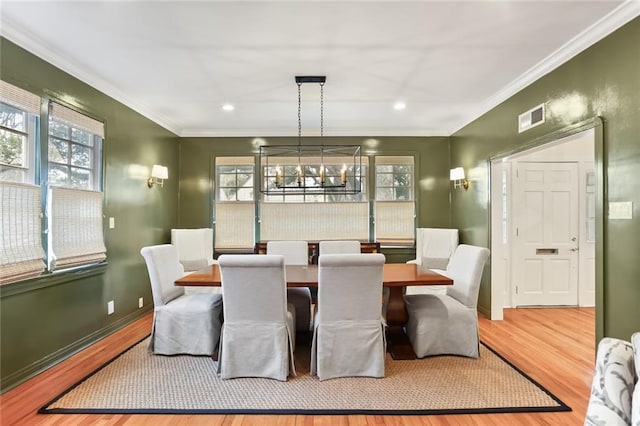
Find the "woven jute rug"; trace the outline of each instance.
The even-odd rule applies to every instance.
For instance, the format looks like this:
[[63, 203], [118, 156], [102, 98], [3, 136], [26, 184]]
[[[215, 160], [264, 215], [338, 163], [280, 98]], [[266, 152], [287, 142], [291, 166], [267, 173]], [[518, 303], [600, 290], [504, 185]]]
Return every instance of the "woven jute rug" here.
[[216, 361], [208, 357], [180, 356], [157, 356], [147, 352], [148, 338], [122, 354], [42, 408], [40, 413], [106, 413], [237, 414], [242, 413], [261, 414], [429, 414], [570, 411], [569, 407], [514, 367], [485, 345], [480, 345], [481, 355], [478, 360], [448, 355], [409, 361], [393, 360], [387, 355], [384, 378], [340, 378], [321, 382], [315, 377], [309, 375], [309, 345], [296, 348], [296, 362], [297, 376], [291, 377], [285, 382], [255, 378], [220, 380], [216, 374]]

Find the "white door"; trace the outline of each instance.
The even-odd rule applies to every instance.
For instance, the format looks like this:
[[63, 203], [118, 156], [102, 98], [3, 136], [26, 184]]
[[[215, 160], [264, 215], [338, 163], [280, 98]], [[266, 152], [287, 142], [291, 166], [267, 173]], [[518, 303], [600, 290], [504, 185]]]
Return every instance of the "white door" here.
[[514, 276], [516, 287], [515, 302], [516, 306], [550, 305], [578, 305], [578, 196], [578, 163], [521, 162], [517, 165], [514, 190], [517, 214], [515, 228], [515, 242]]

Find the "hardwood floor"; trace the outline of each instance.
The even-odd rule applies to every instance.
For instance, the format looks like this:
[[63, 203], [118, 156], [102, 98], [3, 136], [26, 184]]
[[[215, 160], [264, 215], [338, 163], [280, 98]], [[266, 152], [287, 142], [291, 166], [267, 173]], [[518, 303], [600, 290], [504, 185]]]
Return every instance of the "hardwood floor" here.
[[313, 416], [302, 415], [280, 416], [214, 415], [69, 415], [37, 414], [37, 410], [64, 390], [149, 333], [151, 322], [151, 314], [99, 342], [23, 384], [0, 396], [0, 424], [5, 425], [202, 425], [275, 425], [288, 426], [359, 425], [398, 426], [453, 425], [582, 425], [588, 401], [595, 359], [595, 341], [594, 330], [595, 310], [591, 308], [554, 308], [550, 309], [505, 309], [504, 321], [491, 321], [480, 318], [480, 335], [482, 340], [501, 354], [572, 408], [572, 412], [552, 413], [496, 414], [432, 416]]

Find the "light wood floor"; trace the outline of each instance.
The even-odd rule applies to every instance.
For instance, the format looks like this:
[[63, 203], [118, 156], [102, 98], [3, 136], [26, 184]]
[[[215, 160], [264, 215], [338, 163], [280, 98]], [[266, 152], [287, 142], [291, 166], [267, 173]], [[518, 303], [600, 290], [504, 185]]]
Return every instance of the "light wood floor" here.
[[278, 425], [282, 426], [353, 425], [404, 426], [428, 425], [583, 425], [589, 395], [595, 357], [594, 308], [556, 308], [552, 309], [505, 309], [505, 321], [480, 320], [480, 338], [572, 408], [573, 412], [557, 413], [491, 414], [475, 415], [423, 416], [312, 416], [301, 415], [281, 416], [218, 415], [36, 415], [37, 410], [64, 390], [149, 333], [151, 321], [150, 315], [106, 338], [27, 382], [0, 396], [0, 425], [154, 425]]

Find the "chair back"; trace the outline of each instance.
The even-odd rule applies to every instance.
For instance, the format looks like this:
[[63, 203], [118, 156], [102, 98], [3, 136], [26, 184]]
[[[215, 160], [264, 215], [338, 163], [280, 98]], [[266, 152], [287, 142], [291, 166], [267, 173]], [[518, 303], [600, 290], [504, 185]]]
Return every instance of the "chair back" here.
[[484, 267], [489, 255], [489, 249], [482, 247], [462, 244], [458, 246], [452, 257], [446, 270], [447, 276], [453, 279], [453, 285], [447, 286], [447, 294], [470, 308], [476, 308], [480, 283]]
[[359, 241], [351, 240], [346, 240], [342, 241], [319, 241], [319, 255], [328, 254], [357, 254], [361, 253], [361, 245]]
[[285, 265], [308, 265], [308, 245], [307, 241], [268, 241], [266, 250], [267, 254], [279, 255], [283, 255]]
[[318, 311], [322, 321], [359, 320], [380, 320], [381, 312], [382, 280], [383, 266], [385, 262], [385, 256], [379, 253], [371, 254], [362, 254], [325, 254], [319, 256], [318, 279]]
[[149, 275], [154, 303], [156, 307], [161, 306], [176, 298], [181, 296], [185, 293], [185, 289], [174, 284], [176, 280], [184, 275], [184, 270], [178, 259], [178, 255], [175, 246], [168, 244], [145, 247], [141, 249], [141, 254], [145, 260]]
[[286, 300], [286, 286], [284, 264], [284, 257], [280, 255], [236, 255], [226, 254], [219, 257], [218, 262], [221, 272], [223, 293], [224, 317], [225, 322], [250, 320], [255, 321], [281, 321], [286, 324], [287, 317]]
[[416, 228], [416, 258], [419, 264], [430, 269], [446, 269], [448, 262], [458, 246], [459, 240], [459, 236], [458, 229], [436, 228]]
[[175, 246], [178, 253], [179, 260], [187, 270], [197, 270], [213, 262], [213, 232], [212, 228], [201, 228], [197, 229], [171, 229], [171, 244]]

